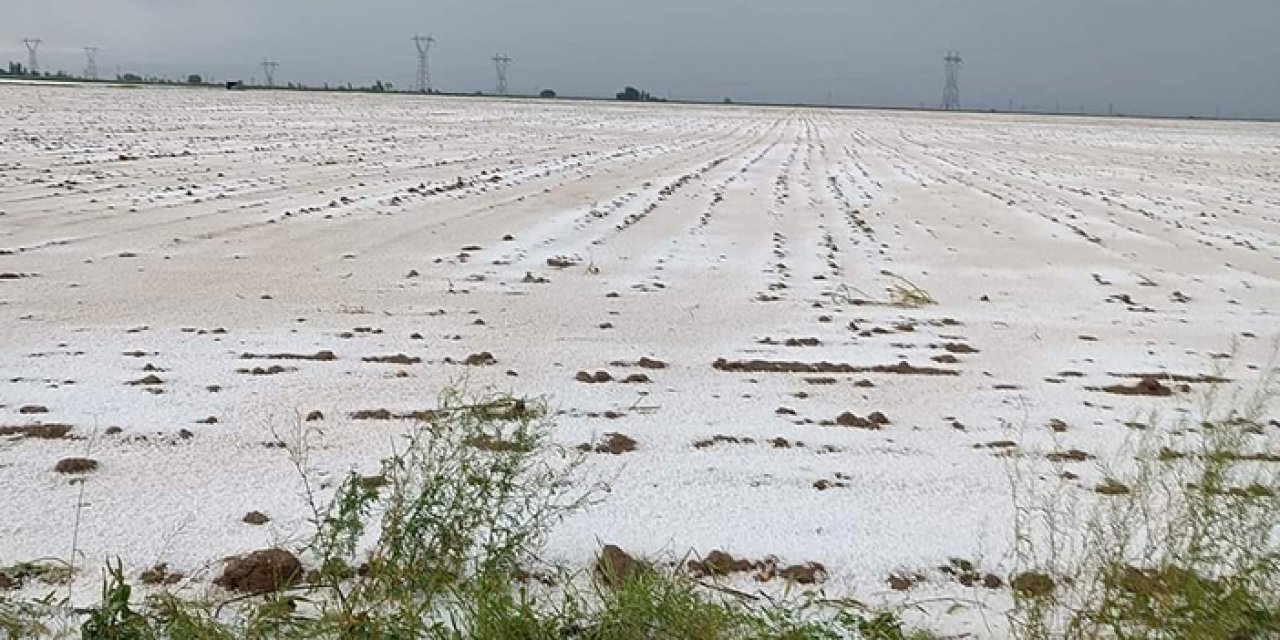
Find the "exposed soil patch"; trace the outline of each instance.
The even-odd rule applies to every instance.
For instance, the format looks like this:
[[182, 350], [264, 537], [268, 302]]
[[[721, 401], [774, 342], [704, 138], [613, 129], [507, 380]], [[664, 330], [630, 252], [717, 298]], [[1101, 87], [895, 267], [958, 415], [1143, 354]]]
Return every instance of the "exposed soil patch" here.
[[1090, 387], [1089, 390], [1105, 392], [1118, 395], [1135, 396], [1167, 397], [1173, 395], [1173, 390], [1160, 383], [1156, 378], [1146, 377], [1131, 385], [1114, 385], [1100, 388]]
[[263, 525], [270, 521], [270, 518], [260, 511], [251, 511], [242, 518], [242, 522], [252, 525], [259, 526]]
[[1036, 572], [1025, 572], [1019, 574], [1012, 579], [1011, 586], [1013, 590], [1024, 597], [1041, 598], [1051, 595], [1055, 588], [1055, 583], [1048, 575]]
[[951, 577], [965, 587], [973, 587], [979, 585], [992, 590], [1002, 588], [1005, 580], [994, 574], [980, 572], [971, 561], [957, 558], [950, 558], [948, 564], [938, 568], [941, 572]]
[[37, 425], [13, 426], [0, 426], [0, 437], [9, 436], [17, 436], [16, 440], [25, 438], [51, 440], [62, 439], [79, 439], [70, 436], [72, 426], [63, 424], [35, 424]]
[[960, 343], [947, 343], [942, 346], [943, 349], [950, 353], [957, 354], [969, 354], [978, 353], [978, 350], [966, 344]]
[[1047, 459], [1052, 462], [1083, 462], [1094, 458], [1093, 456], [1083, 451], [1076, 449], [1072, 449], [1065, 451], [1052, 452], [1046, 455]]
[[155, 375], [149, 375], [141, 379], [128, 382], [127, 384], [133, 386], [158, 386], [164, 384], [164, 380]]
[[653, 382], [646, 374], [636, 373], [628, 376], [621, 381], [624, 384], [649, 384]]
[[598, 371], [593, 374], [586, 371], [581, 371], [576, 374], [575, 379], [579, 382], [590, 384], [599, 384], [611, 382], [615, 379], [607, 371]]
[[587, 443], [578, 446], [579, 451], [616, 455], [635, 451], [638, 445], [637, 441], [623, 434], [617, 433], [608, 433], [603, 441], [594, 445]]
[[1100, 494], [1110, 496], [1116, 496], [1131, 494], [1131, 489], [1127, 486], [1114, 479], [1108, 479], [1096, 487], [1095, 491]]
[[872, 430], [880, 430], [891, 422], [882, 412], [875, 412], [864, 418], [858, 416], [847, 411], [836, 418], [835, 423], [837, 426]]
[[595, 565], [595, 574], [604, 584], [615, 588], [620, 587], [652, 570], [648, 564], [636, 559], [615, 545], [605, 545]]
[[167, 563], [160, 563], [144, 571], [140, 574], [139, 579], [142, 583], [151, 586], [171, 586], [183, 580], [185, 576], [182, 573], [170, 571]]
[[465, 359], [464, 364], [468, 366], [488, 366], [497, 364], [496, 358], [489, 352], [479, 352], [481, 353], [471, 354]]
[[236, 372], [240, 374], [260, 376], [275, 375], [297, 370], [292, 368], [287, 368], [277, 365], [273, 365], [265, 368], [261, 367], [255, 367], [251, 369], [237, 369]]
[[777, 345], [789, 347], [816, 347], [821, 345], [821, 341], [817, 338], [790, 338], [780, 341], [767, 337], [758, 341], [759, 344], [766, 345]]
[[266, 549], [253, 552], [247, 555], [229, 560], [222, 575], [214, 580], [214, 584], [229, 590], [250, 593], [261, 593], [274, 592], [291, 586], [302, 578], [303, 570], [300, 561], [290, 552], [280, 549]]
[[19, 408], [19, 413], [24, 415], [39, 414], [44, 414], [49, 412], [48, 408], [40, 405], [27, 405]]
[[738, 437], [723, 435], [716, 435], [710, 438], [693, 442], [694, 447], [700, 449], [704, 449], [712, 447], [718, 444], [754, 444], [755, 440], [748, 437]]
[[385, 409], [376, 409], [372, 410], [362, 410], [351, 413], [350, 416], [353, 420], [380, 420], [384, 421], [395, 420], [403, 420], [430, 421], [436, 419], [438, 414], [434, 411], [430, 410], [413, 411], [405, 412], [395, 412]]
[[1163, 373], [1109, 373], [1111, 377], [1145, 380], [1156, 380], [1168, 382], [1187, 384], [1223, 384], [1232, 382], [1232, 380], [1210, 375], [1190, 375]]
[[82, 474], [94, 471], [99, 468], [99, 463], [95, 460], [84, 458], [75, 457], [62, 459], [55, 464], [54, 471], [65, 474]]
[[956, 376], [961, 372], [951, 370], [926, 367], [917, 367], [903, 361], [895, 365], [855, 366], [850, 364], [822, 362], [815, 363], [753, 360], [749, 361], [731, 361], [721, 358], [712, 363], [716, 370], [727, 372], [766, 373], [828, 373], [847, 374], [876, 373], [906, 375], [923, 375]]
[[282, 353], [274, 354], [263, 354], [245, 353], [241, 355], [241, 359], [285, 360], [304, 361], [320, 361], [324, 362], [335, 361], [339, 358], [332, 351], [324, 350], [311, 355], [303, 354]]
[[392, 364], [399, 365], [410, 365], [422, 363], [422, 359], [418, 357], [414, 357], [403, 354], [397, 354], [389, 356], [374, 356], [362, 358], [362, 361], [368, 363]]
[[781, 567], [778, 557], [770, 556], [760, 560], [751, 560], [743, 558], [736, 558], [730, 554], [721, 550], [714, 550], [701, 560], [689, 560], [685, 567], [694, 578], [724, 577], [740, 573], [754, 572], [754, 578], [760, 582], [771, 581], [778, 578], [799, 584], [810, 585], [824, 581], [827, 576], [827, 569], [822, 564], [815, 562]]

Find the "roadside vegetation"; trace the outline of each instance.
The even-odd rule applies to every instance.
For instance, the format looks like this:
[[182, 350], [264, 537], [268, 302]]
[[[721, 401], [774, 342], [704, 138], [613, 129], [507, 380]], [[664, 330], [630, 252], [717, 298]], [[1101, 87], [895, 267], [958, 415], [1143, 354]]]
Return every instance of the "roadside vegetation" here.
[[1256, 389], [1246, 396], [1223, 397], [1217, 384], [1204, 397], [1196, 419], [1186, 415], [1169, 421], [1156, 416], [1129, 424], [1136, 434], [1122, 461], [1100, 467], [1103, 477], [1091, 491], [1081, 489], [1061, 462], [1049, 470], [1015, 466], [1012, 476], [1017, 509], [1016, 548], [1019, 571], [1012, 579], [1015, 603], [1009, 617], [1012, 635], [1018, 639], [1187, 638], [1238, 640], [1280, 637], [1280, 438], [1267, 410], [1277, 395], [1274, 356]]
[[79, 637], [94, 640], [325, 638], [348, 640], [422, 638], [641, 640], [651, 638], [726, 639], [834, 639], [903, 640], [930, 636], [910, 633], [894, 614], [867, 611], [854, 602], [828, 602], [790, 587], [780, 600], [741, 592], [693, 577], [678, 563], [662, 563], [634, 557], [613, 546], [604, 547], [596, 566], [584, 571], [543, 564], [539, 559], [548, 530], [565, 515], [600, 497], [598, 490], [573, 483], [582, 453], [553, 446], [548, 440], [548, 412], [541, 402], [504, 396], [469, 397], [450, 390], [433, 411], [425, 412], [376, 475], [351, 474], [328, 496], [311, 485], [305, 426], [285, 446], [304, 479], [304, 497], [314, 514], [315, 534], [303, 550], [263, 549], [229, 562], [216, 584], [239, 595], [209, 601], [166, 590], [141, 598], [117, 561], [105, 567], [101, 597], [92, 607], [77, 609], [53, 596], [32, 603], [0, 599], [0, 638]]

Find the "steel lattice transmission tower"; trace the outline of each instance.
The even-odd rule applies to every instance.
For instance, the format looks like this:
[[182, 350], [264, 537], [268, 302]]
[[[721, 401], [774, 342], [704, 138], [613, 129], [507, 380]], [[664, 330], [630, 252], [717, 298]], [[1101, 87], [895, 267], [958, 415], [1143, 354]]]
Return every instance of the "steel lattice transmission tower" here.
[[280, 63], [269, 60], [263, 60], [261, 64], [264, 70], [265, 80], [265, 86], [269, 88], [274, 86], [274, 74]]
[[23, 42], [27, 49], [29, 54], [28, 61], [28, 72], [33, 75], [37, 74], [39, 70], [38, 48], [42, 42], [42, 39], [30, 38], [24, 38]]
[[424, 37], [420, 35], [415, 35], [412, 39], [415, 44], [418, 54], [417, 82], [416, 91], [423, 93], [428, 93], [433, 89], [430, 75], [429, 56], [430, 50], [432, 46], [436, 41], [433, 37], [429, 36]]
[[508, 94], [508, 68], [513, 60], [506, 54], [495, 55], [493, 59], [497, 73], [497, 94], [504, 96]]
[[84, 72], [86, 78], [92, 80], [98, 80], [97, 55], [99, 51], [99, 47], [93, 46], [87, 46], [83, 48], [86, 55], [86, 66]]
[[944, 59], [946, 75], [946, 82], [943, 95], [943, 108], [947, 110], [960, 110], [960, 98], [959, 81], [960, 69], [963, 62], [959, 52], [949, 52]]

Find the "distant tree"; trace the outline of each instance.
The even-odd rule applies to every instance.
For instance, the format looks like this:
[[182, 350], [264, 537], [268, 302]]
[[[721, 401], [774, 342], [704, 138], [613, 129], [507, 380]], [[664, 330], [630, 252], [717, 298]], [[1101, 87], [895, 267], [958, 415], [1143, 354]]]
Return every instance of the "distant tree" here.
[[616, 98], [621, 101], [640, 101], [642, 95], [639, 90], [628, 85], [623, 92], [617, 94]]
[[557, 97], [557, 92], [551, 89], [547, 89], [540, 92], [540, 97], [546, 99], [552, 99]]
[[381, 92], [385, 91], [385, 87], [381, 80], [377, 80], [372, 87], [372, 90], [376, 92]]
[[725, 97], [723, 101], [725, 105], [726, 104], [733, 104], [733, 100], [729, 97]]
[[203, 80], [201, 76], [197, 74], [190, 74], [187, 78], [187, 83], [191, 85], [199, 85], [203, 84]]
[[118, 80], [127, 83], [140, 83], [144, 82], [144, 78], [136, 74], [132, 73], [126, 73], [117, 77]]

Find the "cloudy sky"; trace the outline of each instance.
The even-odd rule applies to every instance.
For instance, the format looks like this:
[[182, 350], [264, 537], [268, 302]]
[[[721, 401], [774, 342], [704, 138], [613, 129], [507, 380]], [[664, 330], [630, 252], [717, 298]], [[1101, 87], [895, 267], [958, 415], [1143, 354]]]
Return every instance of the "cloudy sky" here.
[[965, 60], [961, 84], [963, 105], [974, 108], [1018, 106], [1106, 111], [1110, 103], [1123, 112], [1280, 117], [1280, 0], [0, 0], [0, 59], [26, 60], [22, 37], [40, 37], [42, 67], [78, 71], [84, 67], [83, 45], [100, 45], [99, 70], [106, 75], [118, 70], [182, 77], [192, 72], [219, 79], [261, 77], [259, 63], [265, 56], [278, 61], [277, 82], [370, 84], [375, 78], [408, 88], [413, 83], [416, 58], [410, 38], [417, 31], [437, 38], [432, 67], [436, 86], [447, 91], [492, 90], [495, 74], [490, 58], [501, 51], [512, 55], [511, 89], [522, 93], [551, 87], [563, 94], [604, 96], [630, 84], [673, 98], [890, 105], [933, 106], [941, 101], [944, 52], [958, 48]]

